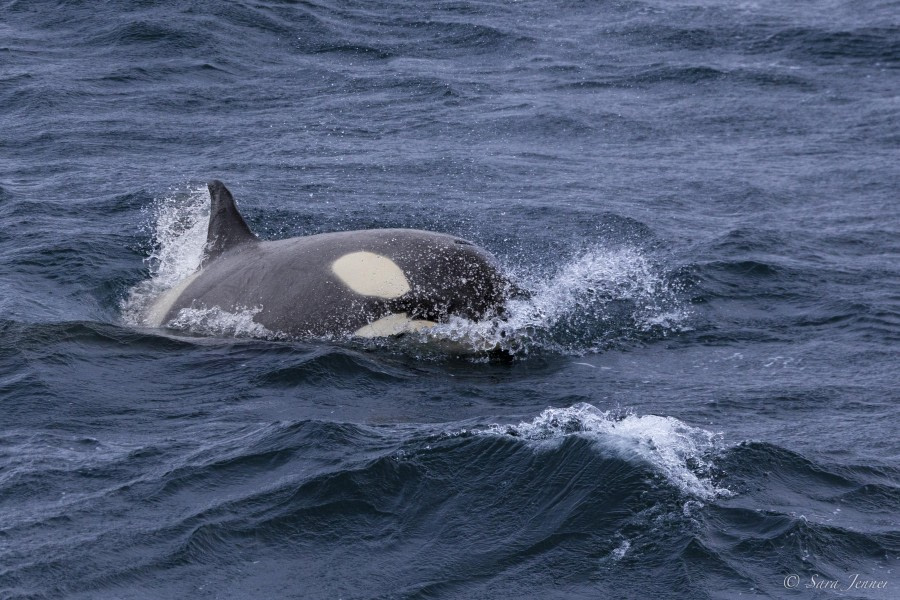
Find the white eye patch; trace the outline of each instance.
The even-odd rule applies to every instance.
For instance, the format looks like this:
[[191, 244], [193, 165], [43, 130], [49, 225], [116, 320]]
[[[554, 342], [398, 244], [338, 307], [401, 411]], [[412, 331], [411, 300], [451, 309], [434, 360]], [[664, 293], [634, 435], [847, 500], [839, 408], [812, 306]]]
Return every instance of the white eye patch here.
[[398, 298], [410, 291], [410, 285], [405, 275], [398, 265], [388, 258], [374, 253], [362, 251], [347, 254], [334, 261], [331, 266], [332, 272], [355, 293], [366, 296], [374, 296], [384, 298]]

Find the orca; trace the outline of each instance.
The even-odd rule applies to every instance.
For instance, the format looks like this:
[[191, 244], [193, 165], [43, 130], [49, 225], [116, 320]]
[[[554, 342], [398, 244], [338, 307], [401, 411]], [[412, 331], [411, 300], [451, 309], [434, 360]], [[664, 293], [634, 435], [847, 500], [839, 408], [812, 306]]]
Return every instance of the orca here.
[[502, 317], [505, 303], [514, 286], [501, 272], [495, 257], [468, 241], [446, 234], [410, 229], [378, 229], [330, 233], [272, 241], [260, 241], [241, 216], [232, 195], [222, 182], [215, 180], [208, 183], [211, 204], [205, 255], [197, 271], [160, 296], [149, 309], [146, 322], [153, 327], [165, 327], [184, 309], [218, 309], [232, 314], [250, 310], [254, 321], [279, 336], [293, 338], [332, 336], [378, 337], [398, 335], [431, 327], [457, 316], [474, 321]]

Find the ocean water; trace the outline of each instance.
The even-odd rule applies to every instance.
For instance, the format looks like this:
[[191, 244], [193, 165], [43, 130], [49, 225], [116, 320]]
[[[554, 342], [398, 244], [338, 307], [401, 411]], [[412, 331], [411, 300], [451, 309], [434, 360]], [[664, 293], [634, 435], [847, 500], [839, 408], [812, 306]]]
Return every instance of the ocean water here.
[[[891, 0], [629, 1], [193, 2], [1, 0], [0, 16], [0, 598], [456, 598], [899, 598], [900, 569], [900, 4]], [[251, 314], [185, 313], [161, 330], [141, 320], [148, 302], [197, 268], [209, 212], [204, 182], [215, 177], [230, 185], [250, 226], [265, 240], [379, 226], [420, 228], [460, 235], [489, 250], [531, 298], [511, 302], [508, 321], [474, 324], [456, 320], [426, 334], [394, 340], [286, 339], [256, 326]], [[511, 361], [447, 352], [439, 342], [504, 345]]]

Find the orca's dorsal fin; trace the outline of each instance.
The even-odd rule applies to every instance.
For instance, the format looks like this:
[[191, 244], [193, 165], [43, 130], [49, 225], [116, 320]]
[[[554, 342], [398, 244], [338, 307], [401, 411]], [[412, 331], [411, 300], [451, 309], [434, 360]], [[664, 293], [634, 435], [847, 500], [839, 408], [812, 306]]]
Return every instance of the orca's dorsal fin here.
[[221, 181], [213, 180], [208, 183], [211, 201], [209, 225], [206, 246], [206, 261], [211, 261], [223, 253], [239, 246], [258, 242], [258, 238], [252, 232], [237, 209], [233, 196]]

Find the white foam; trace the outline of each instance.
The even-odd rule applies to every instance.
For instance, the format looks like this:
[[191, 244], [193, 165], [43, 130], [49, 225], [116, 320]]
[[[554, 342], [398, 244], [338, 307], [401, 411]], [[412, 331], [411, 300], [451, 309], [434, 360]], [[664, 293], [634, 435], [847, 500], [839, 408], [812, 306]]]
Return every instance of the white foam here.
[[710, 476], [712, 465], [709, 460], [721, 447], [721, 436], [703, 429], [690, 426], [675, 418], [652, 415], [639, 416], [629, 412], [602, 411], [588, 403], [580, 403], [567, 408], [548, 408], [533, 420], [515, 425], [493, 425], [476, 433], [487, 435], [503, 435], [525, 440], [539, 447], [547, 445], [554, 446], [569, 436], [580, 436], [590, 439], [605, 449], [616, 451], [625, 458], [641, 460], [652, 466], [657, 472], [687, 495], [704, 500], [730, 495], [730, 491], [715, 485]]
[[621, 544], [612, 551], [610, 557], [612, 560], [618, 562], [623, 558], [630, 548], [631, 544], [627, 539], [624, 539]]

